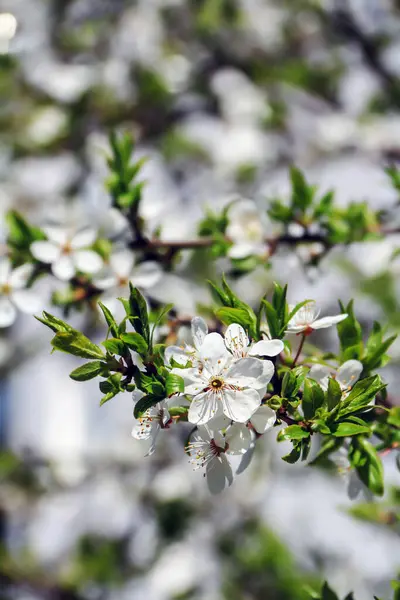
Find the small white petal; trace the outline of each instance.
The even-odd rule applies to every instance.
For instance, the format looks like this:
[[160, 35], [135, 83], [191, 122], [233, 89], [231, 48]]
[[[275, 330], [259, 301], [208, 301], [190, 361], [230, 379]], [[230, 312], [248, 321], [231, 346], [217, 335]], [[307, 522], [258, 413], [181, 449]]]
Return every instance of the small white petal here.
[[200, 357], [208, 369], [215, 373], [219, 373], [223, 368], [229, 359], [231, 358], [226, 348], [224, 340], [220, 334], [214, 332], [206, 335], [200, 350]]
[[273, 357], [279, 355], [284, 349], [284, 345], [282, 341], [277, 339], [273, 339], [271, 340], [262, 340], [256, 343], [252, 346], [248, 352], [249, 356], [266, 356]]
[[273, 427], [276, 421], [276, 415], [275, 411], [266, 405], [262, 405], [253, 415], [251, 418], [251, 422], [254, 428], [259, 434], [263, 434], [269, 429]]
[[99, 254], [91, 250], [77, 250], [72, 256], [76, 269], [84, 273], [89, 273], [89, 274], [98, 272], [102, 269], [103, 265], [103, 261]]
[[69, 234], [68, 230], [60, 227], [52, 226], [43, 227], [43, 231], [44, 231], [49, 241], [60, 247], [65, 245], [67, 243], [69, 238]]
[[38, 260], [46, 264], [50, 264], [58, 260], [60, 256], [61, 252], [59, 245], [56, 244], [51, 241], [36, 241], [31, 244], [30, 249], [34, 257]]
[[331, 374], [332, 370], [327, 366], [318, 364], [314, 364], [309, 371], [307, 376], [312, 379], [323, 385], [327, 387], [328, 383], [328, 379]]
[[358, 380], [363, 370], [363, 366], [361, 362], [357, 360], [353, 359], [347, 361], [341, 365], [337, 372], [337, 381], [343, 390], [352, 387]]
[[320, 329], [329, 327], [338, 323], [342, 321], [347, 318], [348, 314], [338, 314], [340, 315], [330, 316], [324, 317], [315, 321], [311, 324], [312, 329]]
[[290, 333], [299, 333], [306, 330], [309, 326], [310, 325], [292, 325], [289, 323], [287, 328], [287, 332]]
[[14, 289], [21, 289], [25, 287], [34, 270], [34, 266], [28, 263], [19, 267], [12, 271], [9, 278], [9, 282], [13, 290]]
[[225, 438], [228, 445], [227, 454], [245, 454], [249, 448], [252, 441], [252, 436], [250, 431], [246, 425], [239, 423], [235, 423], [227, 429]]
[[74, 276], [75, 272], [75, 268], [70, 256], [68, 255], [61, 255], [59, 259], [55, 261], [52, 265], [52, 270], [54, 274], [57, 278], [61, 280], [66, 281], [70, 279]]
[[104, 270], [93, 278], [92, 281], [93, 285], [100, 290], [109, 290], [112, 288], [116, 288], [115, 291], [116, 295], [118, 295], [118, 279], [111, 270]]
[[7, 256], [6, 258], [4, 256], [0, 258], [0, 285], [3, 285], [8, 283], [9, 278], [11, 271], [11, 265], [10, 261]]
[[14, 323], [16, 316], [16, 309], [9, 299], [4, 296], [0, 296], [0, 328], [8, 327]]
[[116, 252], [112, 253], [109, 260], [111, 269], [119, 278], [124, 279], [129, 279], [133, 269], [135, 260], [133, 252], [126, 250], [121, 250]]
[[209, 491], [213, 494], [218, 494], [231, 485], [233, 481], [233, 474], [229, 463], [225, 455], [221, 454], [219, 457], [214, 459], [207, 464], [206, 469], [206, 474]]
[[236, 356], [245, 356], [247, 353], [247, 349], [249, 344], [249, 340], [247, 335], [244, 329], [240, 324], [230, 324], [225, 333], [225, 343], [228, 349]]
[[203, 343], [206, 335], [208, 334], [208, 327], [206, 322], [200, 317], [194, 317], [191, 321], [191, 331], [193, 339], [194, 344], [196, 349], [199, 350]]
[[170, 346], [166, 348], [164, 355], [165, 363], [167, 364], [171, 364], [171, 358], [177, 363], [184, 366], [191, 360], [191, 356], [186, 349], [176, 346]]
[[260, 378], [263, 374], [264, 367], [263, 363], [260, 359], [249, 357], [242, 358], [234, 362], [229, 368], [226, 374], [226, 381], [234, 385], [241, 387], [251, 386], [255, 381], [253, 380]]
[[92, 245], [95, 241], [97, 237], [97, 231], [94, 229], [88, 227], [83, 229], [79, 231], [71, 238], [70, 243], [71, 248], [76, 249], [86, 248]]
[[246, 258], [253, 255], [259, 254], [259, 249], [257, 244], [247, 243], [249, 242], [239, 243], [235, 244], [228, 249], [228, 257], [236, 259], [241, 259]]
[[226, 416], [236, 422], [243, 423], [250, 419], [253, 414], [261, 404], [261, 400], [258, 392], [254, 389], [248, 388], [250, 389], [238, 390], [239, 391], [224, 389], [222, 396], [223, 410]]
[[207, 392], [203, 392], [193, 397], [188, 414], [188, 421], [194, 424], [200, 425], [208, 423], [211, 419], [220, 414], [221, 410], [221, 405], [215, 393], [209, 391]]
[[22, 312], [29, 314], [33, 314], [39, 311], [43, 304], [42, 300], [33, 290], [29, 289], [20, 289], [12, 292], [11, 299], [18, 309]]
[[142, 288], [144, 289], [153, 287], [160, 279], [162, 275], [162, 270], [160, 266], [155, 262], [151, 261], [147, 261], [140, 264], [136, 267], [132, 271], [130, 279], [132, 284], [136, 287]]

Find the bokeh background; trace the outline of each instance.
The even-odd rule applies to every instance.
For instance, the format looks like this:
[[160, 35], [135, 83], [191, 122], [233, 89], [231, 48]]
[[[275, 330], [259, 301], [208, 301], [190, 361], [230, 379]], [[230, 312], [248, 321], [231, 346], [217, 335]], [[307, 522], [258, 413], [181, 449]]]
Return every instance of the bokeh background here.
[[[137, 156], [148, 156], [142, 175], [147, 180], [141, 210], [149, 232], [159, 230], [165, 239], [191, 239], [207, 206], [217, 210], [232, 193], [254, 198], [265, 211], [270, 200], [289, 193], [288, 165], [295, 162], [323, 192], [334, 187], [338, 203], [366, 200], [375, 209], [394, 209], [400, 200], [382, 167], [400, 157], [400, 3], [393, 0], [0, 0], [0, 12], [12, 12], [19, 25], [8, 54], [0, 55], [0, 211], [16, 208], [37, 223], [79, 203], [94, 219], [109, 202], [104, 189], [106, 140], [111, 128], [132, 132], [137, 138]], [[276, 445], [273, 431], [261, 441], [251, 467], [222, 496], [210, 497], [201, 475], [192, 471], [182, 450], [182, 440], [166, 435], [161, 451], [144, 460], [141, 446], [130, 437], [132, 407], [130, 395], [120, 396], [100, 409], [97, 385], [73, 383], [67, 375], [78, 363], [70, 357], [49, 354], [50, 333], [31, 317], [23, 317], [0, 337], [1, 408], [0, 499], [0, 598], [18, 600], [301, 600], [311, 597], [304, 586], [318, 587], [325, 577], [342, 597], [353, 589], [357, 600], [371, 600], [374, 594], [390, 598], [389, 582], [400, 567], [399, 531], [362, 522], [350, 516], [346, 480], [307, 468], [287, 465], [279, 459], [287, 449]], [[356, 298], [356, 314], [367, 329], [379, 318], [395, 331], [399, 328], [399, 264], [389, 259], [400, 241], [397, 237], [333, 250], [318, 268], [304, 267], [313, 249], [277, 254], [271, 270], [260, 269], [235, 281], [236, 289], [250, 302], [267, 292], [274, 278], [289, 283], [291, 300], [315, 297], [326, 314], [337, 309], [336, 298]], [[175, 302], [181, 314], [193, 314], [196, 303], [208, 301], [204, 280], [216, 271], [206, 260], [190, 256], [160, 283], [158, 299]], [[99, 339], [103, 331], [92, 315], [78, 314], [72, 320]], [[383, 374], [396, 390], [400, 344], [393, 348], [394, 361]], [[400, 484], [391, 455], [384, 460], [389, 484]], [[317, 339], [324, 345], [337, 344], [334, 331]], [[44, 298], [56, 288], [55, 280], [43, 285]]]

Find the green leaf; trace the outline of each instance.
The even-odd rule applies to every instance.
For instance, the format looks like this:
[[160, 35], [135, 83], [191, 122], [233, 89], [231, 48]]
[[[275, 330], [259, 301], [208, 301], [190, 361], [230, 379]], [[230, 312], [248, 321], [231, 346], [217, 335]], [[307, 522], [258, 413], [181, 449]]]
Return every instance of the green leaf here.
[[34, 317], [39, 321], [51, 329], [54, 333], [63, 332], [75, 332], [77, 331], [68, 324], [62, 320], [43, 310], [42, 317]]
[[212, 281], [208, 281], [208, 283], [211, 289], [211, 292], [214, 298], [217, 302], [219, 302], [225, 306], [229, 306], [229, 296], [219, 287], [214, 283]]
[[294, 446], [290, 453], [282, 457], [283, 458], [281, 459], [290, 464], [294, 464], [295, 463], [299, 460], [301, 453], [301, 444], [297, 443], [299, 444], [294, 445]]
[[329, 378], [328, 385], [328, 389], [326, 394], [327, 406], [329, 411], [333, 410], [337, 406], [341, 399], [342, 395], [342, 391], [338, 382], [334, 378]]
[[[383, 384], [378, 374], [361, 380], [357, 382], [345, 400], [344, 400], [338, 405], [336, 414], [338, 418], [354, 413], [368, 406], [369, 403], [374, 399], [378, 392], [385, 388], [385, 384]], [[336, 409], [332, 411], [335, 413]]]
[[55, 349], [67, 353], [83, 358], [105, 359], [105, 356], [100, 347], [90, 341], [83, 333], [73, 331], [75, 332], [62, 333], [57, 333], [55, 337], [52, 339], [51, 343]]
[[302, 406], [304, 415], [307, 420], [312, 419], [315, 414], [316, 410], [322, 406], [324, 402], [324, 393], [322, 389], [319, 384], [315, 381], [311, 379], [305, 379], [304, 383], [304, 387], [302, 401]]
[[322, 593], [321, 600], [339, 600], [338, 596], [334, 593], [332, 589], [328, 586], [327, 582], [325, 582], [322, 589]]
[[185, 388], [184, 379], [178, 375], [169, 373], [166, 379], [166, 393], [168, 397], [169, 397], [177, 393], [183, 393]]
[[331, 429], [332, 434], [336, 437], [347, 437], [355, 435], [364, 434], [370, 435], [371, 431], [367, 424], [362, 425], [355, 423], [345, 421], [334, 425]]
[[280, 443], [281, 441], [300, 440], [309, 437], [310, 433], [298, 425], [291, 425], [281, 430], [278, 434], [277, 439]]
[[121, 335], [122, 341], [128, 346], [142, 355], [146, 355], [148, 351], [148, 346], [146, 341], [142, 335], [138, 333], [127, 333]]
[[387, 351], [396, 339], [398, 335], [393, 335], [383, 342], [372, 351], [367, 353], [367, 355], [363, 358], [362, 362], [364, 367], [364, 371], [367, 372], [380, 367]]
[[76, 381], [86, 381], [92, 379], [101, 373], [105, 364], [99, 361], [92, 361], [81, 366], [74, 370], [70, 374], [70, 378]]
[[400, 407], [398, 406], [390, 409], [389, 414], [387, 421], [389, 424], [399, 428], [400, 430]]
[[182, 416], [187, 415], [188, 411], [188, 407], [182, 406], [172, 406], [174, 407], [169, 407], [168, 411], [169, 411], [171, 417], [176, 416]]
[[134, 288], [130, 283], [130, 292], [129, 303], [130, 313], [129, 315], [131, 323], [137, 332], [142, 335], [146, 342], [149, 344], [150, 340], [150, 332], [148, 314], [146, 301], [140, 291], [136, 288]]
[[331, 438], [326, 438], [323, 442], [321, 447], [319, 451], [312, 461], [309, 464], [312, 466], [319, 464], [325, 460], [333, 452], [337, 450], [341, 447], [343, 443], [343, 439], [337, 439], [330, 437]]
[[101, 406], [106, 403], [117, 395], [118, 392], [114, 390], [109, 392], [100, 400], [100, 406]]
[[98, 304], [103, 313], [103, 314], [108, 325], [109, 329], [110, 332], [113, 337], [118, 337], [118, 325], [110, 310], [101, 302], [98, 302]]
[[253, 326], [253, 322], [251, 317], [249, 313], [244, 309], [223, 307], [216, 311], [216, 315], [219, 320], [226, 325], [229, 325], [233, 323], [237, 323], [241, 325], [248, 330]]
[[46, 239], [44, 233], [38, 228], [31, 226], [24, 218], [21, 214], [14, 210], [10, 210], [6, 215], [6, 220], [8, 228], [8, 238], [7, 238], [9, 245], [13, 246], [21, 250], [27, 249], [33, 241]]
[[[354, 302], [352, 299], [346, 307], [341, 303], [340, 304], [341, 311], [348, 314], [348, 317], [341, 322], [337, 324], [337, 328], [341, 347], [343, 361], [352, 358], [358, 359], [361, 357], [362, 345], [362, 329], [355, 317], [353, 307]], [[346, 350], [350, 348], [352, 349], [351, 356], [346, 355]]]
[[139, 418], [150, 408], [155, 405], [163, 399], [158, 396], [149, 394], [143, 397], [135, 404], [134, 411], [134, 417]]
[[290, 176], [292, 187], [292, 206], [297, 209], [303, 214], [312, 203], [315, 191], [314, 187], [308, 185], [302, 172], [297, 168], [293, 166], [290, 170]]
[[120, 339], [114, 338], [110, 338], [101, 343], [106, 348], [107, 352], [113, 355], [117, 355], [122, 356], [126, 353], [126, 348], [124, 342]]
[[274, 307], [267, 300], [263, 299], [262, 302], [266, 316], [267, 321], [270, 334], [272, 338], [277, 338], [282, 337], [283, 334], [280, 334], [280, 324], [278, 315]]
[[383, 469], [381, 461], [375, 447], [362, 436], [353, 438], [349, 453], [349, 459], [353, 467], [355, 467], [362, 482], [375, 494], [380, 496], [383, 495], [384, 489]]

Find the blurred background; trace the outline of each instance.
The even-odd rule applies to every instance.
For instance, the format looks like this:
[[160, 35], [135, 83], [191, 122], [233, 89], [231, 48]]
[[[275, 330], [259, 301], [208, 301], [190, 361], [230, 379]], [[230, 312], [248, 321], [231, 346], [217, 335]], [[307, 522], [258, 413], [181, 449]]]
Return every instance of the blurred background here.
[[[365, 200], [375, 209], [395, 208], [400, 199], [382, 168], [400, 157], [400, 3], [396, 0], [0, 0], [0, 13], [13, 13], [17, 23], [16, 34], [0, 56], [0, 209], [3, 216], [10, 207], [19, 210], [35, 223], [79, 204], [94, 218], [109, 204], [104, 188], [106, 139], [111, 129], [132, 132], [138, 141], [137, 156], [148, 156], [143, 172], [146, 182], [141, 209], [149, 232], [160, 231], [165, 240], [197, 237], [196, 227], [206, 208], [219, 209], [233, 193], [254, 198], [265, 211], [271, 199], [289, 194], [288, 165], [295, 162], [323, 192], [334, 187], [339, 204]], [[193, 473], [182, 450], [182, 441], [169, 434], [154, 457], [144, 459], [142, 447], [131, 438], [132, 399], [121, 395], [100, 409], [97, 384], [77, 384], [67, 377], [78, 361], [60, 354], [50, 356], [50, 332], [27, 315], [0, 337], [1, 448], [0, 457], [0, 598], [16, 600], [306, 600], [325, 578], [342, 598], [353, 589], [357, 600], [390, 597], [390, 582], [400, 567], [400, 543], [396, 526], [371, 524], [350, 516], [346, 480], [299, 465], [287, 465], [280, 458], [288, 449], [276, 444], [273, 432], [261, 439], [251, 467], [223, 495], [211, 498], [200, 473]], [[274, 278], [289, 284], [291, 301], [314, 297], [327, 315], [337, 312], [336, 298], [356, 297], [356, 314], [368, 330], [376, 318], [399, 330], [399, 263], [390, 259], [400, 240], [396, 235], [387, 240], [334, 249], [317, 268], [304, 266], [304, 252], [277, 253], [271, 270], [259, 269], [236, 280], [236, 289], [251, 303], [267, 292]], [[159, 300], [175, 302], [181, 314], [192, 315], [197, 303], [207, 301], [204, 279], [213, 274], [206, 261], [190, 256], [160, 283]], [[393, 387], [399, 384], [400, 344], [394, 345], [392, 363], [382, 373]], [[71, 319], [95, 338], [103, 333], [91, 315], [79, 314]], [[389, 485], [400, 485], [392, 456], [384, 458]], [[324, 347], [337, 344], [334, 330], [317, 338]], [[44, 299], [58, 287], [55, 279], [43, 284]]]

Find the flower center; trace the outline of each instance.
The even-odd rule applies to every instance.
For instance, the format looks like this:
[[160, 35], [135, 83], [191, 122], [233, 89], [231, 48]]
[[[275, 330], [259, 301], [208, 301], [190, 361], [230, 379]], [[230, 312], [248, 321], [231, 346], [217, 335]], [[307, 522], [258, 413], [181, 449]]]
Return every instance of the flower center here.
[[66, 255], [70, 255], [72, 253], [72, 249], [71, 245], [69, 241], [67, 241], [62, 247], [62, 254]]
[[11, 287], [8, 283], [6, 283], [1, 286], [0, 287], [0, 294], [3, 295], [8, 295], [10, 294], [12, 290]]
[[212, 377], [209, 383], [211, 388], [216, 391], [220, 390], [224, 385], [224, 380], [220, 377]]
[[119, 277], [118, 282], [119, 287], [124, 287], [124, 288], [128, 286], [129, 280], [127, 277]]

